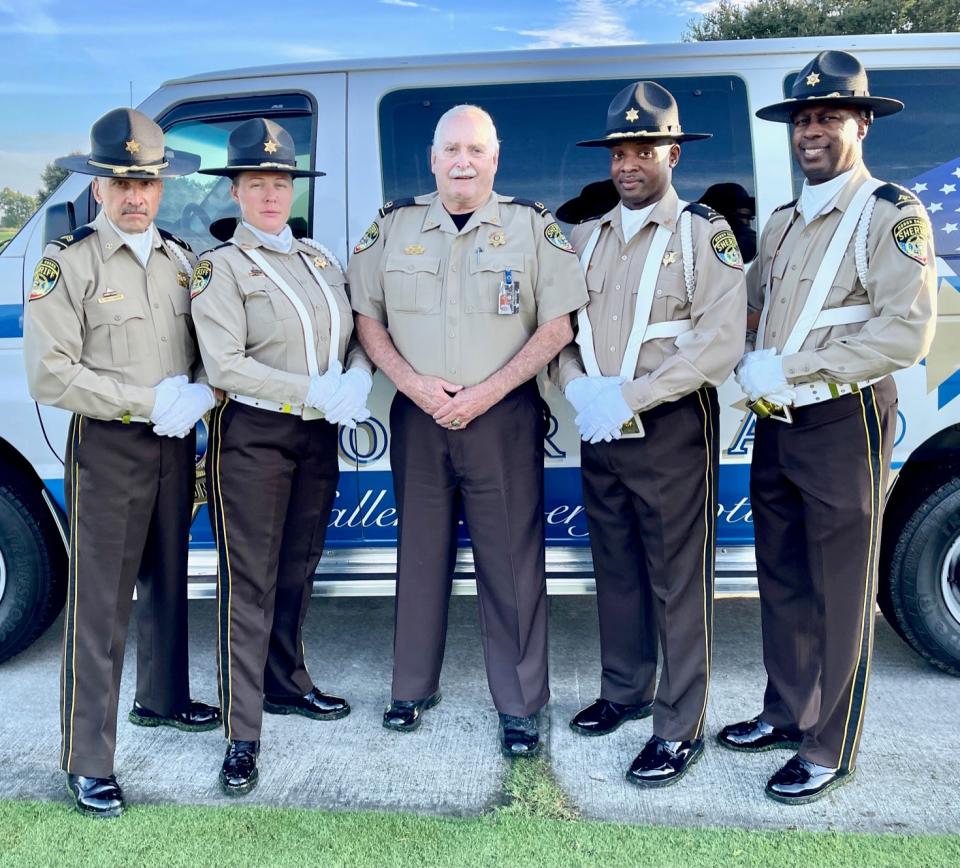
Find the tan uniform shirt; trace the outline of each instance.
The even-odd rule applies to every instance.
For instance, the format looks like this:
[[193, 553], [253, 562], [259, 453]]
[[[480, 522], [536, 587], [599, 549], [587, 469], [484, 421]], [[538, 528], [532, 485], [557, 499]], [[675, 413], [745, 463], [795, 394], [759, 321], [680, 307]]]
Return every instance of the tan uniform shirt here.
[[[225, 391], [281, 403], [303, 404], [310, 385], [304, 329], [296, 308], [276, 284], [235, 244], [227, 243], [203, 255], [194, 274], [192, 307], [202, 356], [211, 384]], [[319, 269], [336, 299], [340, 328], [337, 356], [346, 370], [356, 365], [372, 372], [371, 364], [353, 336], [353, 321], [348, 289], [338, 263], [304, 242], [296, 239], [289, 254], [271, 250], [246, 228], [239, 224], [234, 236], [242, 247], [256, 249], [295, 293], [309, 315], [320, 374], [327, 370], [331, 335], [330, 310], [321, 289], [302, 255], [306, 255]]]
[[[688, 298], [677, 218], [678, 197], [672, 186], [653, 209], [646, 224], [625, 244], [619, 204], [600, 219], [601, 233], [586, 274], [590, 299], [587, 311], [593, 332], [597, 362], [604, 376], [618, 375], [634, 319], [641, 274], [658, 225], [673, 229], [657, 279], [649, 323], [690, 319], [692, 330], [676, 338], [658, 338], [643, 342], [633, 380], [621, 387], [625, 400], [636, 411], [648, 410], [661, 403], [679, 399], [706, 384], [717, 386], [727, 378], [742, 355], [746, 322], [746, 293], [743, 271], [728, 224], [719, 216], [710, 220], [693, 213], [691, 222], [695, 268], [692, 301]], [[560, 387], [585, 374], [578, 346], [573, 342], [560, 353]], [[585, 248], [596, 224], [592, 221], [575, 228], [572, 238], [579, 253]]]
[[[899, 204], [877, 197], [870, 224], [867, 245], [868, 265], [866, 286], [860, 282], [855, 263], [856, 232], [851, 240], [823, 309], [871, 303], [875, 315], [867, 321], [812, 330], [798, 352], [784, 357], [784, 372], [789, 382], [800, 383], [825, 379], [832, 382], [849, 383], [873, 379], [915, 364], [929, 349], [935, 325], [936, 267], [929, 220], [921, 203], [907, 194]], [[764, 338], [765, 346], [781, 350], [801, 312], [824, 253], [856, 190], [871, 176], [862, 164], [842, 191], [834, 208], [806, 225], [797, 207], [782, 208], [771, 216], [762, 234], [760, 253], [747, 274], [749, 306], [757, 311], [769, 305]], [[924, 236], [916, 247], [908, 241], [918, 229]], [[748, 348], [753, 349], [755, 334], [748, 335]]]
[[[155, 402], [154, 386], [166, 377], [194, 373], [199, 364], [189, 300], [189, 277], [171, 242], [162, 239], [155, 228], [153, 247], [146, 269], [101, 213], [90, 226], [96, 230], [73, 242], [60, 241], [49, 244], [37, 269], [25, 316], [24, 351], [29, 391], [36, 401], [99, 419], [118, 419], [126, 415], [149, 417]], [[180, 247], [191, 267], [196, 257]]]
[[[370, 227], [355, 249], [348, 267], [355, 311], [385, 324], [399, 353], [419, 374], [437, 376], [464, 386], [480, 383], [508, 363], [542, 324], [582, 307], [588, 296], [575, 254], [550, 214], [492, 192], [488, 201], [474, 212], [460, 232], [436, 193], [417, 197], [415, 203], [390, 210]], [[519, 290], [519, 313], [498, 315], [498, 290], [508, 268]]]

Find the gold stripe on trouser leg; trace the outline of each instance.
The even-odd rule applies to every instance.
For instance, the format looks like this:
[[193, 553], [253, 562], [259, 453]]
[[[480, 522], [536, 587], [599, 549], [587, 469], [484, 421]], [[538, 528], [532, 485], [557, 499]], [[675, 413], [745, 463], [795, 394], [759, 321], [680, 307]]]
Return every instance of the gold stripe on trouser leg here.
[[706, 668], [703, 703], [696, 730], [695, 738], [701, 737], [703, 729], [708, 699], [711, 673], [711, 640], [712, 606], [708, 607], [709, 603], [708, 598], [712, 588], [708, 586], [708, 561], [712, 562], [712, 553], [708, 551], [712, 538], [710, 531], [710, 524], [713, 518], [710, 511], [713, 500], [712, 469], [712, 418], [709, 407], [709, 400], [704, 401], [703, 389], [699, 389], [696, 393], [703, 415], [703, 430], [706, 455], [705, 468], [705, 493], [703, 509], [704, 517], [704, 540], [702, 558], [703, 617], [705, 651], [705, 664]]
[[220, 695], [225, 737], [229, 740], [231, 736], [232, 688], [231, 620], [232, 610], [232, 576], [224, 501], [222, 493], [221, 472], [222, 416], [229, 403], [229, 399], [217, 409], [212, 427], [215, 441], [212, 445], [214, 462], [212, 478], [209, 482], [213, 491], [216, 505], [214, 512], [215, 538], [218, 552], [217, 573], [218, 634], [217, 651]]
[[78, 452], [82, 436], [82, 416], [75, 414], [71, 422], [70, 433], [71, 455], [71, 508], [69, 566], [70, 570], [64, 628], [64, 652], [62, 676], [61, 719], [62, 737], [60, 766], [69, 771], [71, 766], [76, 698], [76, 634], [78, 591], [79, 464]]

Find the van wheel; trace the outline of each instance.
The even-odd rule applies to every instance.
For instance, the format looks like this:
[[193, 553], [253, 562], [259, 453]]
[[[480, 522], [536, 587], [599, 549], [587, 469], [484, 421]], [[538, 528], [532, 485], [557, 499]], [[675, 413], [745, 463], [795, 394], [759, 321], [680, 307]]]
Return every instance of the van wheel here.
[[2, 477], [0, 481], [0, 663], [28, 647], [56, 618], [64, 603], [66, 586], [66, 555], [49, 511], [37, 491], [19, 478]]
[[[955, 478], [927, 495], [906, 517], [899, 529], [890, 527], [892, 551], [885, 569], [888, 589], [887, 603], [893, 615], [893, 622], [898, 632], [917, 652], [935, 666], [955, 676], [960, 676], [960, 478]], [[881, 603], [885, 615], [889, 615]]]

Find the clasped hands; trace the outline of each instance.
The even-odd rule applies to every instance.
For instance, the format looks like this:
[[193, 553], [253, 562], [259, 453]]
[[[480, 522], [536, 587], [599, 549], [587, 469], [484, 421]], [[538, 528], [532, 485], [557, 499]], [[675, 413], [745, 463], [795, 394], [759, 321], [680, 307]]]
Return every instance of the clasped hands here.
[[191, 383], [185, 374], [163, 379], [155, 388], [155, 403], [149, 419], [154, 425], [154, 432], [159, 436], [183, 438], [192, 431], [198, 420], [216, 404], [215, 396], [211, 386], [201, 383]]
[[762, 398], [774, 405], [790, 406], [796, 398], [796, 391], [788, 384], [783, 367], [783, 357], [777, 354], [773, 347], [746, 353], [736, 369], [735, 379], [752, 403]]
[[588, 443], [607, 442], [620, 439], [622, 435], [622, 425], [633, 417], [633, 411], [624, 398], [620, 387], [626, 381], [621, 376], [603, 376], [591, 377], [585, 376], [576, 378], [569, 383], [564, 391], [565, 397], [577, 411], [576, 422], [582, 439]]
[[335, 360], [324, 374], [312, 376], [309, 389], [305, 401], [305, 405], [323, 412], [325, 419], [332, 424], [341, 424], [350, 429], [355, 429], [357, 424], [369, 418], [371, 414], [366, 405], [372, 386], [372, 377], [365, 369], [354, 367], [343, 373], [341, 362]]

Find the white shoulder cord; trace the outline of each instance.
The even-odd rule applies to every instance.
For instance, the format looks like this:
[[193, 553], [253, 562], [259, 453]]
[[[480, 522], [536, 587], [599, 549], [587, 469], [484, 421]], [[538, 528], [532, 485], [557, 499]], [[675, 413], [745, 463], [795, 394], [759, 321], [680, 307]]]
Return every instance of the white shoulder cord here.
[[695, 284], [695, 266], [692, 233], [692, 215], [689, 211], [683, 210], [679, 218], [680, 228], [681, 248], [684, 278], [688, 302], [692, 304]]
[[867, 247], [869, 228], [874, 208], [876, 204], [876, 195], [871, 197], [862, 214], [858, 225], [855, 243], [855, 258], [856, 268], [861, 285], [866, 288], [868, 270]]
[[175, 243], [161, 237], [162, 242], [168, 250], [172, 252], [181, 265], [183, 269], [188, 275], [192, 273], [193, 268], [190, 263], [186, 255], [179, 247], [180, 246]]
[[312, 238], [306, 237], [297, 239], [321, 253], [323, 257], [327, 259], [330, 263], [334, 265], [343, 276], [343, 269], [336, 256], [324, 245]]

